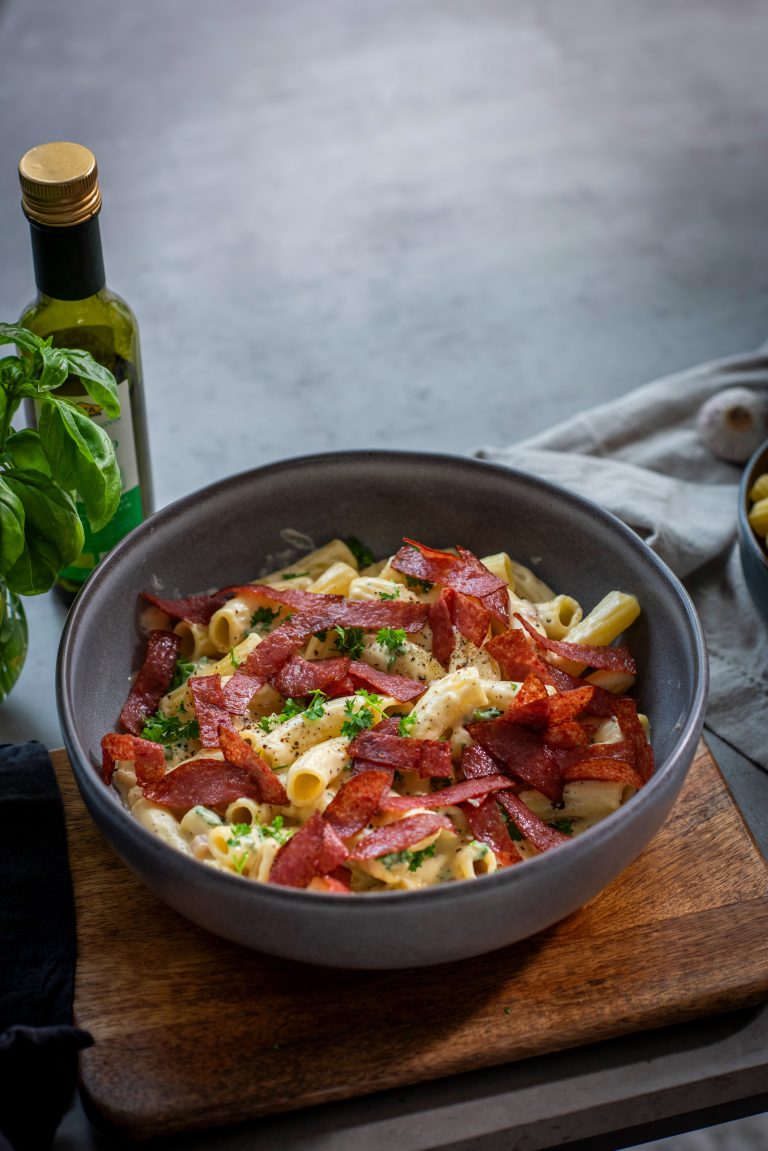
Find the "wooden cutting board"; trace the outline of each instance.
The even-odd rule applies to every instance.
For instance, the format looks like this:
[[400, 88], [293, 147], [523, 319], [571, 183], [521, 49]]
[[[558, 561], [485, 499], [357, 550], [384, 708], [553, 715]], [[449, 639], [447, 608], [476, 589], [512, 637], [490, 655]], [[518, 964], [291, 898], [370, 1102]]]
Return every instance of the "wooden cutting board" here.
[[63, 752], [52, 753], [65, 802], [78, 925], [76, 1023], [92, 1033], [96, 1044], [81, 1054], [81, 1083], [92, 1114], [139, 1139], [223, 1124], [440, 1077], [755, 1004], [768, 996], [768, 870], [703, 743], [674, 811], [642, 856], [588, 906], [532, 939], [473, 961], [405, 972], [338, 972], [270, 958], [218, 939], [181, 918], [145, 890], [110, 850], [85, 810]]

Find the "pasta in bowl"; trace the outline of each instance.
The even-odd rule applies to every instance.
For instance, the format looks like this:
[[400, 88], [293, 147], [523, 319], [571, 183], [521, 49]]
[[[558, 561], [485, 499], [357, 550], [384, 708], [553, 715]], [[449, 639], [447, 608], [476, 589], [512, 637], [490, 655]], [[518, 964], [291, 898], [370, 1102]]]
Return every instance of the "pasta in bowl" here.
[[[158, 512], [108, 555], [70, 611], [59, 654], [57, 690], [65, 744], [86, 807], [119, 856], [158, 897], [195, 922], [240, 944], [292, 959], [349, 968], [398, 968], [466, 959], [537, 933], [587, 902], [640, 853], [670, 810], [693, 757], [703, 719], [707, 672], [700, 627], [683, 588], [636, 536], [607, 513], [544, 480], [470, 460], [419, 453], [351, 452], [290, 460], [232, 477]], [[343, 540], [365, 539], [377, 561], [355, 554]], [[446, 552], [431, 544], [463, 541]]]
[[407, 539], [396, 553], [377, 562], [359, 541], [336, 539], [302, 557], [299, 563], [242, 586], [172, 601], [145, 591], [152, 618], [145, 657], [119, 718], [128, 734], [106, 734], [102, 741], [104, 781], [115, 785], [135, 819], [174, 848], [212, 867], [260, 882], [341, 894], [413, 889], [491, 874], [567, 844], [643, 788], [653, 771], [646, 721], [625, 692], [635, 680], [635, 663], [627, 648], [608, 646], [636, 621], [641, 609], [636, 596], [614, 589], [586, 614], [574, 597], [556, 593], [505, 551], [481, 559], [462, 546], [443, 552]]

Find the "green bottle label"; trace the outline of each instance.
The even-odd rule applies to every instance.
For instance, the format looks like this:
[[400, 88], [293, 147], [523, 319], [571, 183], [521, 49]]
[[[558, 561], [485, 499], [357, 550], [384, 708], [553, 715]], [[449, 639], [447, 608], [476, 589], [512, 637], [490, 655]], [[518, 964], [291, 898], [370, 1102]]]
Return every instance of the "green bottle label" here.
[[128, 380], [124, 378], [118, 385], [118, 393], [121, 409], [120, 417], [111, 419], [86, 396], [75, 397], [80, 407], [107, 432], [113, 443], [121, 475], [122, 496], [114, 516], [99, 532], [91, 532], [82, 502], [76, 498], [76, 506], [84, 527], [85, 539], [82, 552], [76, 561], [60, 571], [60, 578], [81, 585], [111, 548], [141, 522], [143, 517], [141, 493]]

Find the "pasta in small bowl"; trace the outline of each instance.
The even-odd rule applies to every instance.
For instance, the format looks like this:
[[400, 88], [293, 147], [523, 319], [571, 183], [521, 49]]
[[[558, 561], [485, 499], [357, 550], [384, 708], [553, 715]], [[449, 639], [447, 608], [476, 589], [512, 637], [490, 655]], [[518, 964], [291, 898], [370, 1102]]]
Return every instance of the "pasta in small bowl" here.
[[416, 453], [340, 453], [287, 461], [225, 480], [156, 514], [105, 560], [74, 605], [62, 639], [58, 677], [60, 717], [77, 782], [92, 817], [130, 868], [164, 901], [202, 926], [252, 948], [303, 961], [350, 968], [405, 967], [468, 958], [531, 935], [580, 907], [638, 855], [670, 810], [696, 749], [706, 693], [706, 661], [699, 623], [681, 586], [635, 535], [606, 513], [545, 481], [475, 461]]

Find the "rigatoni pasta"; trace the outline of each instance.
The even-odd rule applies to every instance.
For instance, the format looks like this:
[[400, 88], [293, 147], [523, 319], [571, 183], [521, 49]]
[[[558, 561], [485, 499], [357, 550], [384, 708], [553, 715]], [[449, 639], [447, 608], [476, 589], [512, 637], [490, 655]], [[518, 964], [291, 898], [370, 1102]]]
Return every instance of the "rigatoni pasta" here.
[[481, 560], [466, 549], [437, 550], [408, 539], [396, 553], [375, 562], [357, 542], [338, 539], [256, 582], [182, 600], [146, 597], [165, 626], [151, 631], [146, 659], [120, 716], [128, 734], [111, 733], [103, 739], [103, 775], [146, 829], [205, 865], [248, 879], [341, 894], [399, 891], [486, 876], [563, 845], [627, 802], [653, 771], [644, 718], [626, 693], [634, 679], [635, 665], [627, 648], [614, 645], [641, 610], [634, 595], [618, 589], [587, 610], [567, 591], [557, 592], [504, 551]]

